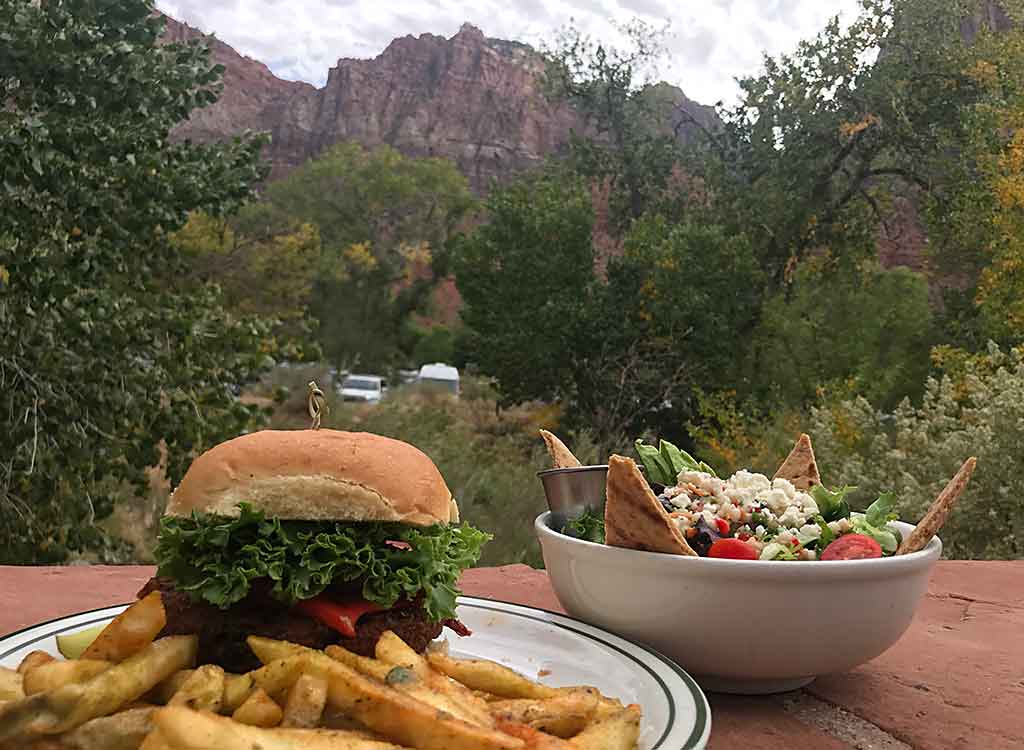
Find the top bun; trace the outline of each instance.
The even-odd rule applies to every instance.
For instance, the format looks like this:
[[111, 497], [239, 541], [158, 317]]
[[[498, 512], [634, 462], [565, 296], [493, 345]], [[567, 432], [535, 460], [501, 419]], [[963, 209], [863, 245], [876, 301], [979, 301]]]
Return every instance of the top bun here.
[[269, 517], [291, 520], [382, 521], [424, 526], [458, 521], [458, 508], [442, 476], [430, 458], [412, 445], [379, 435], [322, 429], [314, 430], [262, 431], [244, 435], [217, 445], [196, 459], [169, 500], [166, 515], [186, 516], [195, 511], [231, 517], [239, 516], [239, 503], [246, 502]]

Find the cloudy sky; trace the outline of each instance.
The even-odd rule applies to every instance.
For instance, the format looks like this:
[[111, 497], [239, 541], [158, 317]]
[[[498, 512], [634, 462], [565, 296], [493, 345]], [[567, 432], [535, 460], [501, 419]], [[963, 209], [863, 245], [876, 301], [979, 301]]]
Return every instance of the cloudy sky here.
[[758, 71], [762, 52], [776, 53], [792, 50], [798, 40], [815, 34], [836, 13], [848, 22], [856, 14], [858, 0], [156, 0], [159, 8], [173, 17], [213, 33], [244, 54], [266, 63], [279, 77], [323, 85], [329, 68], [341, 57], [369, 58], [378, 55], [394, 37], [429, 32], [451, 37], [466, 20], [481, 28], [488, 36], [514, 39], [536, 45], [551, 39], [552, 33], [571, 21], [597, 39], [616, 40], [615, 23], [637, 18], [659, 25], [669, 22], [668, 55], [658, 68], [658, 77], [680, 86], [692, 99], [709, 104], [721, 99], [732, 100], [737, 94], [734, 77]]

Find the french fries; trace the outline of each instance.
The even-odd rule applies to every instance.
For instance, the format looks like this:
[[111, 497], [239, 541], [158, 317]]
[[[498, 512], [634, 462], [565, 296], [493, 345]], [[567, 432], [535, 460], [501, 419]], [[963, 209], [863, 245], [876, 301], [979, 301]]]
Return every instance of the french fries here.
[[15, 670], [0, 667], [0, 702], [20, 699], [25, 696], [23, 685], [23, 675]]
[[497, 663], [454, 658], [439, 648], [421, 656], [389, 630], [378, 641], [374, 659], [334, 646], [319, 650], [268, 638], [249, 637], [248, 644], [264, 666], [243, 675], [226, 674], [218, 665], [194, 665], [199, 641], [196, 636], [171, 636], [155, 640], [166, 621], [159, 594], [140, 600], [102, 630], [92, 643], [64, 643], [68, 653], [79, 653], [79, 659], [56, 660], [44, 651], [26, 655], [17, 671], [0, 668], [0, 749], [30, 750], [368, 750], [635, 750], [641, 712], [588, 687], [556, 688], [544, 686]]
[[57, 660], [53, 656], [46, 652], [37, 650], [27, 654], [17, 668], [17, 672], [23, 675], [40, 665]]
[[591, 688], [573, 688], [553, 698], [547, 699], [516, 699], [496, 701], [489, 704], [489, 709], [499, 722], [511, 722], [523, 724], [561, 738], [570, 738], [581, 732], [592, 719], [598, 706], [599, 696], [598, 692]]
[[55, 661], [46, 662], [30, 670], [23, 675], [23, 689], [25, 695], [31, 695], [55, 689], [67, 684], [84, 682], [107, 670], [112, 666], [110, 662], [100, 660], [84, 659], [83, 660]]
[[167, 705], [178, 705], [199, 710], [218, 712], [223, 702], [225, 683], [225, 674], [223, 669], [214, 665], [203, 665], [190, 673], [170, 699]]
[[399, 746], [386, 742], [369, 739], [363, 733], [320, 729], [269, 729], [243, 725], [228, 719], [179, 707], [166, 707], [155, 713], [154, 722], [168, 746], [177, 750], [249, 750], [256, 747], [262, 750], [398, 750]]
[[328, 684], [324, 679], [307, 674], [302, 674], [289, 691], [283, 710], [281, 726], [288, 728], [313, 728], [319, 724], [327, 701]]
[[166, 616], [160, 593], [156, 590], [128, 608], [108, 624], [82, 653], [81, 659], [98, 659], [115, 662], [120, 662], [138, 652], [152, 642], [164, 627], [166, 623]]
[[243, 724], [260, 727], [273, 727], [279, 725], [283, 717], [283, 712], [280, 706], [261, 688], [256, 688], [239, 708], [232, 713], [232, 719], [236, 722]]
[[427, 660], [432, 667], [471, 689], [478, 690], [506, 698], [551, 698], [559, 694], [557, 690], [529, 680], [515, 671], [494, 662], [479, 660], [457, 660], [438, 650], [428, 651]]
[[56, 738], [59, 746], [63, 750], [137, 750], [146, 737], [152, 730], [151, 719], [154, 707], [141, 707], [122, 711], [109, 716], [99, 717], [86, 722], [77, 728]]

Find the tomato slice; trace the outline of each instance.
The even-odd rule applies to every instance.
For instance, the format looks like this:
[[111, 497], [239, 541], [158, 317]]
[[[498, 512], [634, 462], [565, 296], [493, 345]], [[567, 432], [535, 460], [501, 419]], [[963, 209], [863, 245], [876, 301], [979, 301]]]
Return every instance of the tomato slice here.
[[755, 547], [748, 543], [735, 538], [726, 538], [717, 540], [712, 544], [708, 552], [708, 557], [717, 558], [754, 560], [758, 559], [759, 554]]
[[716, 518], [715, 521], [717, 528], [718, 532], [722, 535], [728, 535], [730, 531], [730, 526], [728, 522], [724, 519], [720, 518]]
[[831, 542], [822, 553], [820, 557], [822, 561], [878, 558], [882, 557], [882, 550], [878, 542], [869, 536], [858, 534], [846, 534]]
[[355, 637], [355, 627], [360, 617], [366, 614], [385, 610], [386, 608], [360, 598], [345, 602], [335, 601], [321, 594], [313, 598], [299, 601], [295, 606], [296, 610], [320, 622], [348, 638]]

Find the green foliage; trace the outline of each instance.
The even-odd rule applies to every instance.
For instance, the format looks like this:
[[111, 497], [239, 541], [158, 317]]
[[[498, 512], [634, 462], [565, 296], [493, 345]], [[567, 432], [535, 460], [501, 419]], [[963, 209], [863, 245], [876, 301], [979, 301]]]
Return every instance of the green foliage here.
[[148, 484], [144, 468], [159, 464], [159, 444], [166, 446], [168, 476], [177, 482], [193, 453], [242, 430], [252, 422], [256, 411], [237, 402], [227, 388], [255, 377], [270, 351], [265, 323], [226, 313], [216, 288], [179, 284], [182, 259], [166, 239], [197, 208], [216, 214], [237, 207], [263, 172], [256, 159], [262, 141], [246, 137], [226, 145], [169, 144], [168, 130], [194, 108], [213, 102], [220, 72], [200, 45], [158, 45], [162, 24], [149, 1], [34, 3], [0, 1], [0, 99], [6, 104], [0, 115], [0, 269], [0, 412], [6, 417], [0, 440], [0, 562], [62, 561], [70, 552], [92, 551], [111, 560], [121, 554], [95, 523], [112, 512], [114, 489], [126, 482], [143, 492]]
[[670, 124], [677, 102], [664, 96], [664, 86], [648, 86], [639, 77], [651, 68], [664, 53], [662, 39], [666, 30], [658, 30], [641, 21], [635, 20], [618, 28], [629, 42], [623, 50], [593, 40], [572, 27], [564, 29], [546, 56], [545, 90], [552, 99], [568, 101], [589, 125], [590, 133], [573, 133], [570, 142], [569, 165], [577, 173], [598, 181], [607, 180], [613, 187], [611, 204], [613, 222], [618, 226], [638, 217], [659, 197], [681, 152], [681, 144]]
[[462, 344], [482, 371], [499, 378], [503, 396], [510, 402], [564, 399], [572, 386], [570, 370], [585, 322], [586, 310], [596, 284], [592, 271], [594, 255], [591, 245], [592, 212], [589, 197], [581, 181], [552, 174], [524, 178], [494, 190], [486, 202], [489, 221], [456, 245], [451, 264], [465, 305], [461, 315], [470, 332]]
[[[411, 599], [422, 595], [427, 613], [435, 622], [454, 616], [458, 577], [478, 560], [486, 535], [465, 524], [420, 528], [394, 523], [353, 523], [270, 520], [244, 502], [236, 519], [197, 513], [188, 518], [165, 517], [156, 554], [159, 575], [174, 579], [178, 588], [224, 610], [247, 596], [253, 580], [272, 579], [271, 595], [287, 604], [317, 596], [333, 583], [361, 582], [364, 599], [389, 608], [402, 596]], [[387, 542], [404, 542], [406, 550]]]
[[825, 258], [802, 266], [790, 287], [766, 302], [756, 339], [759, 343], [754, 374], [750, 377], [762, 393], [774, 393], [783, 403], [801, 405], [814, 399], [820, 385], [837, 384], [861, 394], [878, 407], [892, 408], [905, 397], [919, 397], [930, 367], [929, 354], [933, 335], [927, 282], [922, 276], [902, 267], [886, 271], [870, 261], [848, 270]]
[[322, 249], [313, 291], [312, 312], [320, 322], [319, 339], [329, 360], [340, 365], [379, 368], [398, 363], [412, 351], [400, 351], [403, 325], [411, 313], [422, 309], [440, 274], [434, 269], [443, 264], [447, 240], [474, 206], [466, 180], [450, 162], [440, 159], [409, 159], [386, 145], [369, 152], [354, 144], [338, 144], [266, 189], [262, 210], [240, 220], [238, 230], [251, 234], [280, 233], [305, 222], [318, 228]]
[[967, 457], [978, 456], [978, 467], [967, 490], [941, 532], [947, 556], [958, 558], [1018, 558], [1024, 555], [1024, 484], [1020, 477], [1020, 446], [1024, 440], [1024, 357], [1019, 350], [1005, 352], [992, 345], [985, 354], [956, 357], [952, 369], [929, 381], [920, 408], [905, 401], [891, 412], [877, 411], [863, 398], [827, 401], [812, 411], [809, 425], [822, 475], [829, 484], [848, 482], [857, 484], [860, 506], [883, 490], [892, 490], [898, 498], [901, 518], [916, 522]]
[[419, 333], [416, 343], [412, 351], [411, 357], [413, 364], [421, 365], [426, 363], [439, 362], [451, 362], [455, 359], [456, 341], [454, 332], [449, 326], [438, 325]]

